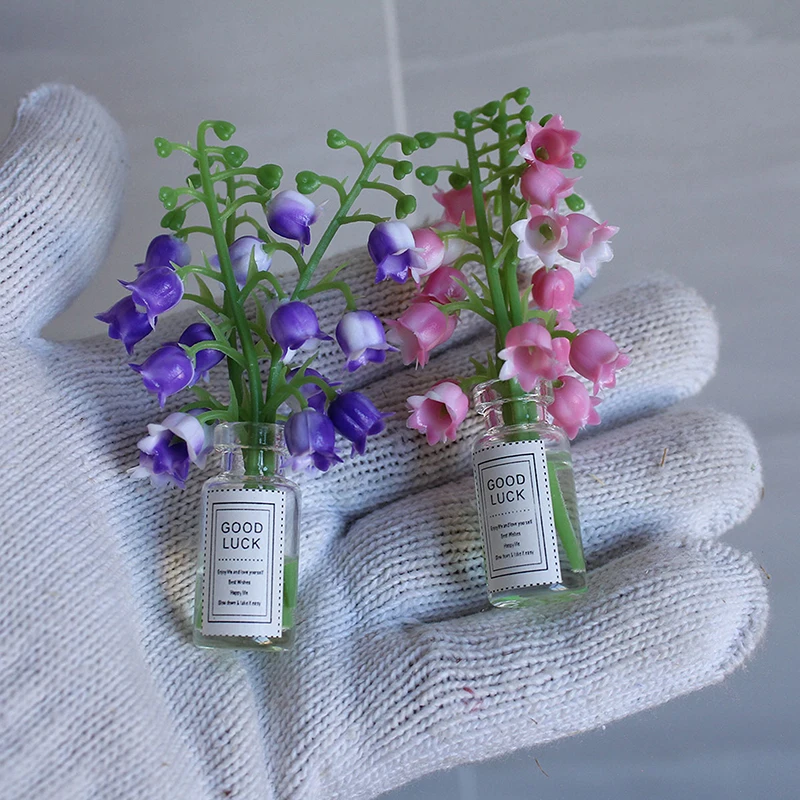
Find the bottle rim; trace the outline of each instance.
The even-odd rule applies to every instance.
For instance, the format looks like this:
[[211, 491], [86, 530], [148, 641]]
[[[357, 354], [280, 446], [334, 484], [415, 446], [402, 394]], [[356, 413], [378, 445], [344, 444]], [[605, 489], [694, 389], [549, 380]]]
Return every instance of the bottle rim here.
[[214, 450], [219, 453], [228, 453], [243, 449], [253, 449], [285, 451], [286, 447], [284, 439], [283, 424], [279, 423], [258, 423], [243, 421], [245, 422], [221, 422], [216, 425], [214, 431]]

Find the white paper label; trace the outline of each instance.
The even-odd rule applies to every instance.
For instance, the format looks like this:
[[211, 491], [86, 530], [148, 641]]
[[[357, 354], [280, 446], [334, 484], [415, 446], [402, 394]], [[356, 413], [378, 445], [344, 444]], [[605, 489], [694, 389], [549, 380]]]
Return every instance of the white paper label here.
[[488, 589], [493, 592], [561, 582], [561, 572], [544, 443], [540, 441], [493, 443], [474, 452], [473, 463], [478, 509], [486, 558]]
[[204, 594], [202, 632], [207, 635], [222, 636], [273, 637], [282, 635], [282, 612], [285, 512], [285, 496], [281, 491], [260, 489], [234, 489], [220, 488], [207, 491], [204, 532]]

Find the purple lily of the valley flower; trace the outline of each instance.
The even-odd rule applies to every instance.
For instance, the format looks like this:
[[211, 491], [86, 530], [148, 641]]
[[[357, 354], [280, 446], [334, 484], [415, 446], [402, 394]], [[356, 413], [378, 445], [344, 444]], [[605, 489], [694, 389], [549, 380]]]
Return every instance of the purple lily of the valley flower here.
[[[229, 247], [229, 255], [236, 283], [240, 289], [246, 285], [252, 253], [254, 255], [256, 270], [263, 272], [268, 271], [272, 261], [271, 257], [263, 249], [264, 242], [259, 238], [252, 236], [242, 236], [235, 240]], [[212, 267], [219, 269], [219, 259], [217, 254], [208, 260]]]
[[351, 373], [368, 362], [381, 363], [385, 361], [387, 350], [397, 350], [386, 342], [385, 333], [383, 326], [378, 317], [366, 310], [358, 310], [345, 313], [338, 324], [335, 332], [336, 340], [347, 358], [347, 368]]
[[[195, 356], [195, 369], [194, 383], [201, 378], [207, 379], [209, 371], [223, 360], [225, 356], [223, 352], [209, 348], [199, 350]], [[215, 337], [209, 325], [203, 322], [197, 322], [187, 327], [179, 338], [179, 343], [189, 347], [204, 341], [215, 341]]]
[[178, 344], [173, 342], [164, 344], [147, 358], [141, 365], [128, 364], [133, 370], [141, 374], [145, 388], [158, 396], [162, 408], [168, 396], [175, 394], [193, 383], [195, 377], [191, 361], [185, 352]]
[[382, 414], [366, 396], [358, 392], [349, 392], [340, 395], [329, 405], [328, 414], [337, 431], [353, 443], [353, 451], [363, 455], [365, 451], [367, 436], [375, 435], [383, 431], [385, 427], [384, 417], [388, 414]]
[[308, 245], [311, 240], [310, 226], [316, 221], [319, 209], [311, 199], [294, 190], [284, 190], [273, 197], [266, 206], [267, 223], [273, 232], [285, 238], [296, 240], [302, 245]]
[[[314, 383], [309, 382], [302, 384], [299, 388], [309, 407], [321, 413], [324, 412], [327, 399], [325, 392], [320, 386]], [[286, 402], [279, 407], [278, 413], [288, 415], [293, 412], [300, 411], [299, 402], [296, 397], [291, 395]], [[339, 383], [330, 381], [320, 373], [312, 368], [306, 367], [303, 375], [312, 376], [322, 380], [332, 387], [340, 385]], [[287, 384], [298, 374], [299, 368], [287, 371], [286, 376]]]
[[148, 335], [153, 329], [146, 313], [138, 310], [131, 295], [121, 299], [106, 311], [95, 316], [94, 318], [109, 325], [108, 334], [110, 338], [122, 341], [129, 355], [133, 352], [134, 346]]
[[154, 238], [148, 246], [144, 262], [136, 265], [137, 269], [140, 274], [154, 267], [161, 266], [170, 266], [174, 264], [180, 267], [188, 265], [191, 260], [191, 253], [188, 244], [174, 236], [167, 234], [162, 234]]
[[320, 340], [331, 340], [331, 337], [323, 333], [320, 329], [316, 314], [310, 306], [299, 301], [292, 301], [279, 306], [273, 312], [269, 321], [270, 332], [276, 342], [282, 348], [282, 359], [285, 363], [289, 363], [297, 351], [311, 352]]
[[369, 234], [368, 241], [368, 251], [371, 258], [377, 267], [375, 283], [389, 278], [399, 283], [403, 283], [408, 279], [411, 266], [424, 267], [424, 261], [415, 249], [416, 245], [412, 231], [405, 223], [394, 221], [378, 223]]
[[183, 489], [191, 464], [196, 464], [202, 468], [211, 449], [211, 427], [203, 424], [193, 415], [180, 412], [169, 414], [161, 423], [152, 423], [148, 425], [148, 435], [140, 440], [137, 445], [140, 451], [139, 466], [129, 471], [133, 479], [149, 478], [154, 486], [165, 486], [171, 482]]
[[145, 309], [149, 321], [154, 327], [156, 317], [178, 305], [183, 296], [184, 290], [183, 282], [172, 267], [166, 266], [155, 266], [141, 273], [133, 282], [119, 281], [126, 289], [130, 290], [135, 304]]
[[289, 417], [284, 426], [284, 437], [291, 459], [292, 468], [296, 470], [307, 469], [313, 466], [324, 472], [334, 463], [342, 461], [335, 451], [335, 430], [332, 422], [327, 416], [313, 409], [305, 409]]

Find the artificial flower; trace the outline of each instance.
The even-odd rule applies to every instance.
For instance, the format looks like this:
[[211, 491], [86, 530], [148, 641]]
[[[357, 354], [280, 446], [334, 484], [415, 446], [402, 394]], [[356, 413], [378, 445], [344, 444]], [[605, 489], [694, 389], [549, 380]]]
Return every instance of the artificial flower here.
[[451, 381], [443, 381], [433, 386], [425, 395], [410, 396], [407, 401], [411, 413], [406, 425], [425, 434], [430, 445], [440, 442], [455, 441], [458, 427], [466, 417], [469, 406], [468, 397], [457, 384]]
[[121, 299], [106, 311], [95, 316], [95, 319], [108, 324], [108, 337], [122, 341], [129, 355], [133, 352], [134, 346], [152, 331], [153, 327], [146, 313], [137, 309], [133, 299], [130, 295]]
[[509, 380], [515, 377], [525, 392], [531, 392], [540, 379], [551, 380], [557, 377], [564, 365], [553, 348], [552, 338], [546, 327], [537, 321], [530, 321], [510, 329], [506, 337], [504, 349], [498, 352], [498, 357], [504, 361], [499, 376], [500, 380]]
[[564, 169], [569, 169], [574, 166], [573, 157], [573, 148], [581, 136], [577, 131], [564, 128], [563, 118], [559, 115], [554, 115], [543, 126], [531, 121], [526, 124], [526, 141], [519, 149], [519, 153], [528, 163], [541, 162], [547, 165]]
[[364, 455], [367, 437], [382, 432], [385, 427], [384, 417], [388, 415], [381, 413], [366, 396], [358, 392], [348, 392], [340, 395], [332, 401], [328, 409], [328, 415], [337, 431], [346, 438], [353, 443], [353, 452]]
[[548, 406], [548, 411], [557, 425], [564, 429], [570, 439], [574, 438], [582, 427], [588, 424], [595, 425], [600, 422], [600, 417], [595, 407], [600, 402], [600, 398], [590, 395], [587, 389], [580, 380], [571, 376], [563, 375], [558, 378], [562, 385], [553, 389], [554, 399]]
[[141, 365], [129, 364], [131, 368], [142, 376], [143, 384], [148, 391], [157, 394], [161, 407], [165, 405], [166, 398], [177, 393], [194, 382], [194, 370], [190, 359], [179, 345], [175, 342], [164, 344], [148, 357]]
[[284, 439], [291, 458], [292, 469], [299, 470], [314, 467], [324, 472], [334, 463], [342, 461], [335, 451], [335, 431], [333, 423], [326, 415], [309, 407], [290, 416], [284, 426]]
[[581, 333], [572, 341], [570, 351], [570, 365], [579, 374], [593, 382], [595, 394], [602, 388], [613, 388], [616, 383], [616, 371], [630, 364], [630, 358], [626, 355], [621, 353], [611, 337], [598, 329], [589, 329]]
[[346, 367], [351, 373], [368, 362], [379, 363], [385, 362], [386, 351], [396, 349], [387, 343], [383, 326], [377, 316], [366, 310], [357, 310], [344, 313], [338, 324], [335, 333], [336, 339], [347, 359]]
[[425, 367], [432, 349], [448, 340], [455, 329], [457, 321], [455, 315], [448, 315], [429, 302], [414, 302], [404, 311], [397, 320], [387, 320], [386, 324], [391, 328], [387, 336], [388, 341], [399, 348], [403, 363], [407, 365], [415, 361], [421, 367]]

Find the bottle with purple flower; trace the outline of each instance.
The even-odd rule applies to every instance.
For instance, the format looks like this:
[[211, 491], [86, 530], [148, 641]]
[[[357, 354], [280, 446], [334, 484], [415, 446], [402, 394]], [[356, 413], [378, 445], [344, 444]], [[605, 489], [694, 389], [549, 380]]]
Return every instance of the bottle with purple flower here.
[[284, 474], [288, 454], [281, 424], [237, 422], [217, 424], [214, 435], [214, 449], [221, 457], [221, 473], [205, 482], [202, 493], [202, 532], [207, 546], [199, 561], [194, 611], [194, 643], [200, 647], [246, 648], [257, 647], [264, 650], [285, 650], [294, 642], [294, 613], [297, 600], [300, 493], [298, 485]]
[[[419, 146], [413, 136], [391, 135], [371, 149], [334, 130], [327, 135], [332, 149], [351, 148], [360, 156], [364, 169], [350, 182], [304, 170], [296, 175], [295, 188], [282, 187], [283, 171], [277, 164], [247, 165], [248, 151], [229, 142], [236, 130], [231, 123], [214, 119], [199, 124], [195, 145], [155, 139], [158, 156], [185, 153], [194, 164], [185, 186], [160, 188], [159, 198], [167, 212], [160, 222], [167, 232], [154, 237], [130, 280], [119, 281], [129, 294], [96, 318], [108, 325], [109, 336], [120, 341], [132, 358], [129, 364], [168, 415], [139, 441], [139, 465], [130, 471], [134, 479], [148, 478], [155, 487], [186, 486], [192, 467], [203, 467], [212, 447], [222, 456], [223, 472], [205, 483], [202, 498], [202, 533], [194, 618], [194, 642], [200, 647], [287, 649], [293, 641], [299, 558], [300, 492], [288, 472], [324, 472], [339, 467], [346, 456], [363, 456], [368, 438], [381, 435], [385, 416], [366, 395], [343, 387], [352, 373], [370, 364], [381, 364], [390, 349], [381, 320], [359, 304], [344, 276], [347, 264], [324, 273], [321, 260], [341, 227], [358, 222], [377, 228], [368, 245], [385, 264], [386, 274], [398, 278], [410, 267], [424, 267], [405, 226], [356, 209], [361, 193], [380, 191], [395, 198], [398, 218], [413, 212], [416, 201], [375, 173], [389, 168], [396, 179], [408, 174], [412, 164], [386, 155], [392, 145], [407, 155]], [[189, 302], [198, 312], [171, 336], [150, 347], [163, 317]], [[336, 292], [342, 300], [337, 318], [320, 320], [313, 305], [319, 294]], [[208, 252], [195, 259], [189, 243], [205, 239]], [[322, 204], [311, 198], [319, 189], [332, 195]], [[282, 259], [295, 270], [276, 270], [273, 265]], [[338, 372], [332, 372], [331, 356], [339, 357]], [[174, 398], [189, 393], [193, 396], [174, 406]], [[186, 220], [200, 208], [206, 218]]]

